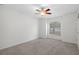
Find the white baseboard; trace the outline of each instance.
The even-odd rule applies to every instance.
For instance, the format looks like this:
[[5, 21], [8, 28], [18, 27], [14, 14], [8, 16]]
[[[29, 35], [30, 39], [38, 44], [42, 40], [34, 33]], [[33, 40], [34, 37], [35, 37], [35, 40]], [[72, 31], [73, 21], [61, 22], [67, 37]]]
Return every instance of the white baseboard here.
[[38, 38], [33, 38], [35, 39], [32, 39], [21, 42], [14, 44], [8, 45], [0, 48], [0, 50], [2, 50], [8, 48], [21, 44], [31, 41], [36, 39]]

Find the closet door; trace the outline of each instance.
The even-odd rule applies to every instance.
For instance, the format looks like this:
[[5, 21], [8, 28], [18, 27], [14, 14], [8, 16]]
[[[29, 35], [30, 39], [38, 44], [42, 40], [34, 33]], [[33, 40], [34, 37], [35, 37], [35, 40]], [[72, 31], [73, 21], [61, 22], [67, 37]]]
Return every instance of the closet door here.
[[79, 48], [79, 18], [77, 21], [77, 38], [78, 50]]
[[47, 38], [47, 24], [46, 21], [47, 23], [46, 19], [40, 19], [39, 22], [39, 38]]

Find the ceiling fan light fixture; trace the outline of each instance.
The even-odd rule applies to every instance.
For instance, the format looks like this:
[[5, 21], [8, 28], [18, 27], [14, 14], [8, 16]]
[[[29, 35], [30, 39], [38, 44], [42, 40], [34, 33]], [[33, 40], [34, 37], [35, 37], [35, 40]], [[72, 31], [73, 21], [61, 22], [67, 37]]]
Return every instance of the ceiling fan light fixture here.
[[42, 11], [40, 13], [42, 16], [47, 14], [45, 13], [47, 12]]
[[40, 13], [38, 14], [45, 15], [50, 15], [52, 13], [48, 12], [51, 10], [48, 8], [40, 8], [35, 10], [38, 12]]

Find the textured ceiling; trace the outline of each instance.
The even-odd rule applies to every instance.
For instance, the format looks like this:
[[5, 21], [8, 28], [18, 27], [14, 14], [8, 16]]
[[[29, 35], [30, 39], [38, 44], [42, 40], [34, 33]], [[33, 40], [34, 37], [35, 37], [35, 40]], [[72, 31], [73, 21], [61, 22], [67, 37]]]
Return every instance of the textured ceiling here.
[[[79, 6], [79, 4], [50, 4], [46, 5], [36, 4], [10, 4], [12, 5], [8, 4], [10, 5], [5, 5], [6, 7], [11, 8], [15, 10], [16, 10], [21, 13], [26, 14], [29, 16], [36, 17], [36, 18], [43, 17], [48, 17], [49, 18], [58, 16], [62, 16], [62, 15], [70, 13], [75, 12], [78, 10]], [[52, 15], [42, 16], [39, 14], [34, 14], [37, 12], [34, 10], [40, 7], [43, 7], [41, 6], [46, 7], [47, 7], [51, 9], [51, 11]]]

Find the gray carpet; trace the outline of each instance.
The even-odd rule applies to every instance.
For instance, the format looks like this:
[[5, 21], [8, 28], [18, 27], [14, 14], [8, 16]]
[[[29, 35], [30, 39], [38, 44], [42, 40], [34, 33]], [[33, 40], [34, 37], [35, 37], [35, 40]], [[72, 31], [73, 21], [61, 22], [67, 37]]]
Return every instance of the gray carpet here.
[[35, 39], [37, 40], [33, 40], [29, 42], [25, 43], [15, 46], [5, 49], [0, 51], [0, 55], [78, 55], [79, 53], [79, 52], [76, 45], [75, 44], [67, 43], [57, 40], [53, 39]]

